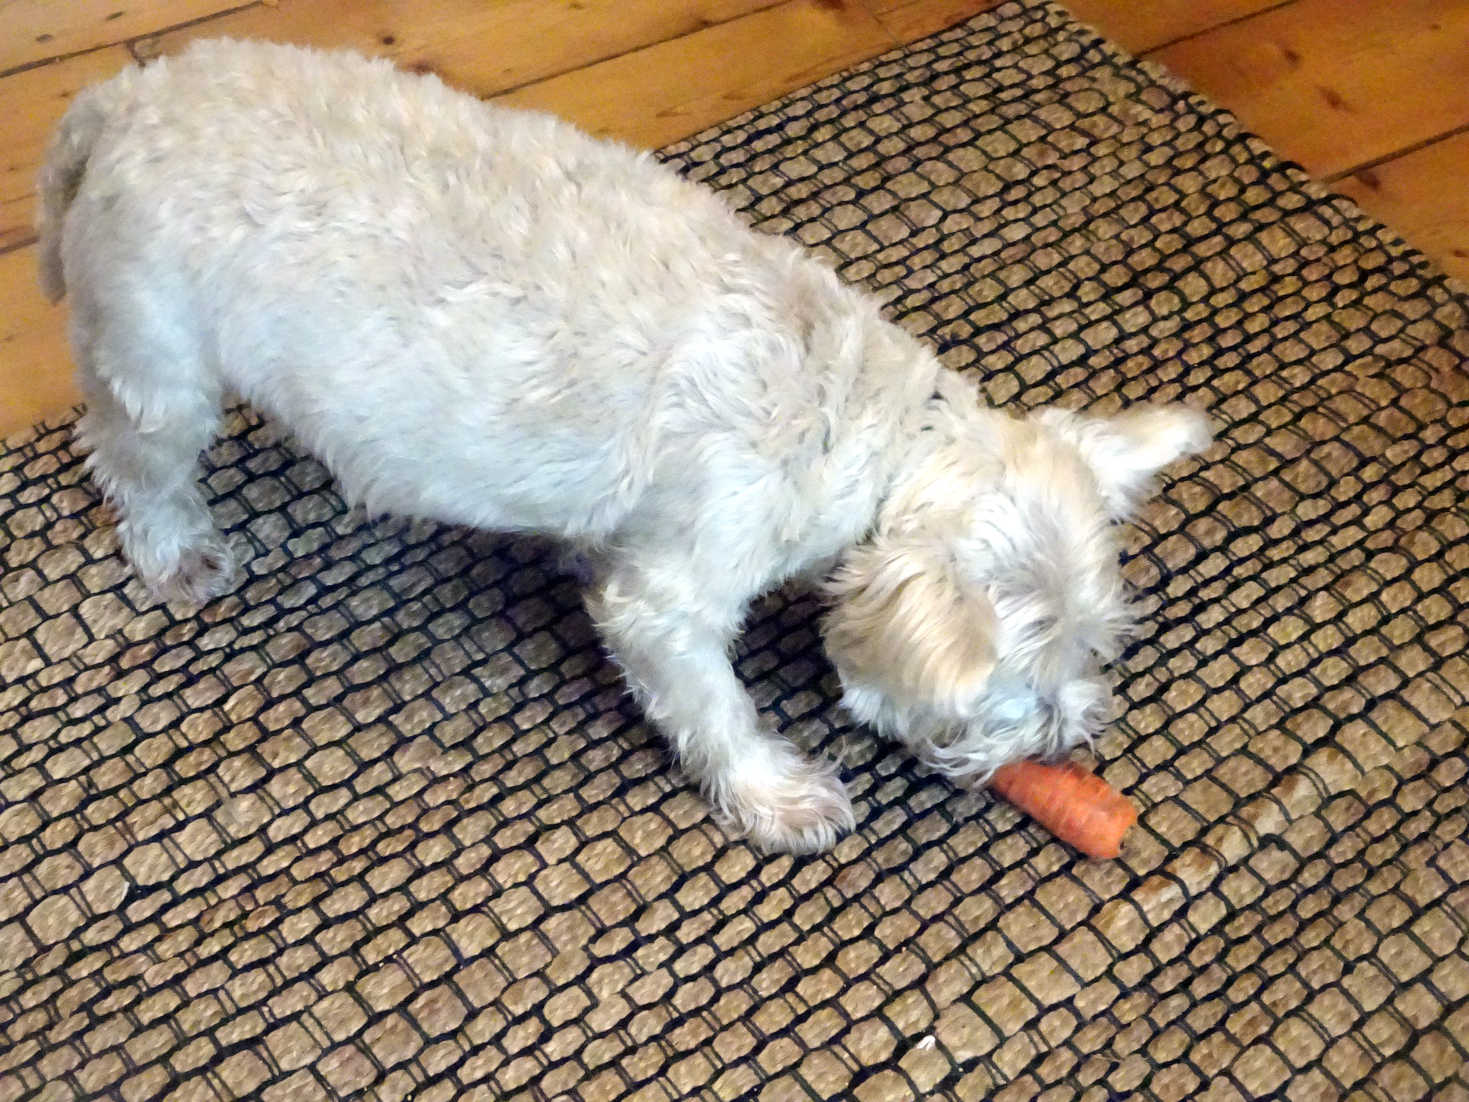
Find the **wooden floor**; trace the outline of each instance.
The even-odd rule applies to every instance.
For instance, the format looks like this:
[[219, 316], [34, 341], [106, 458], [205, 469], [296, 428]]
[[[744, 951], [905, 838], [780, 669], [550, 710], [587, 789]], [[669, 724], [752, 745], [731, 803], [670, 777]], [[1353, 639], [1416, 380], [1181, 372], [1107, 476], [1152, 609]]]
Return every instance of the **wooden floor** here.
[[[23, 426], [74, 403], [61, 309], [44, 303], [35, 287], [31, 187], [46, 136], [75, 90], [130, 61], [173, 51], [194, 37], [225, 34], [358, 47], [424, 69], [484, 96], [553, 110], [599, 132], [655, 148], [844, 67], [993, 7], [995, 0], [256, 0], [0, 0], [0, 377], [0, 433]], [[1071, 9], [1130, 50], [1168, 66], [1316, 176], [1345, 192], [1455, 274], [1469, 279], [1469, 191], [1461, 182], [1469, 165], [1469, 0], [1071, 0]]]

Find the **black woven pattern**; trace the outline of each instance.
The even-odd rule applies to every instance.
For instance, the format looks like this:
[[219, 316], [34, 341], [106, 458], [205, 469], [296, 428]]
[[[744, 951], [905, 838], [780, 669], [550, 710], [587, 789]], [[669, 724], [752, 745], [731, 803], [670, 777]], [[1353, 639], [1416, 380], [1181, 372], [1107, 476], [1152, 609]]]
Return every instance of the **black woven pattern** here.
[[1143, 811], [1122, 862], [1084, 862], [983, 794], [959, 792], [840, 718], [809, 597], [778, 593], [756, 607], [737, 664], [768, 716], [804, 746], [843, 759], [860, 830], [822, 857], [766, 859], [720, 833], [626, 699], [551, 548], [480, 532], [366, 522], [344, 509], [324, 471], [245, 413], [209, 457], [213, 509], [250, 560], [239, 591], [190, 616], [147, 605], [61, 424], [35, 431], [0, 452], [0, 1099], [766, 1100], [1469, 1099], [1469, 704], [1469, 391], [1464, 300], [1418, 258], [1194, 99], [1042, 4], [1010, 4], [988, 15], [665, 151], [679, 169], [724, 191], [754, 222], [816, 248], [1003, 403], [1089, 405], [1181, 398], [1214, 412], [1222, 439], [1129, 529], [1126, 570], [1141, 592], [1149, 630], [1116, 667], [1120, 718], [1096, 748], [1105, 772]]

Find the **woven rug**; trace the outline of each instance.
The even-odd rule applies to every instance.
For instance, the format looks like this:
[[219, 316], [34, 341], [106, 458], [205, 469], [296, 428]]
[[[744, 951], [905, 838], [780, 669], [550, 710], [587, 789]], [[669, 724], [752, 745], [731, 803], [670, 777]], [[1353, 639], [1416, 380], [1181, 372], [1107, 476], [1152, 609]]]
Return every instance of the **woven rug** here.
[[0, 1100], [736, 1100], [1465, 1099], [1469, 1040], [1469, 644], [1469, 329], [1462, 293], [1345, 201], [1325, 195], [1216, 110], [1042, 3], [1014, 3], [664, 151], [673, 165], [724, 192], [753, 222], [818, 250], [1002, 404], [1114, 408], [1126, 401], [1184, 399], [1214, 412], [1222, 437], [1126, 530], [1126, 572], [1139, 589], [1147, 631], [1114, 668], [1119, 717], [1095, 748], [1099, 769], [1138, 804], [1142, 818], [1121, 861], [1084, 860], [985, 794], [959, 791], [840, 716], [810, 597], [777, 593], [754, 609], [737, 665], [771, 720], [808, 749], [842, 759], [860, 826], [829, 855], [768, 858], [722, 835], [625, 696], [551, 547], [479, 532], [367, 521], [344, 507], [324, 470], [245, 412], [208, 458], [214, 511], [250, 560], [240, 590], [191, 616], [151, 607], [117, 555], [113, 531], [60, 422], [11, 441], [0, 462]]

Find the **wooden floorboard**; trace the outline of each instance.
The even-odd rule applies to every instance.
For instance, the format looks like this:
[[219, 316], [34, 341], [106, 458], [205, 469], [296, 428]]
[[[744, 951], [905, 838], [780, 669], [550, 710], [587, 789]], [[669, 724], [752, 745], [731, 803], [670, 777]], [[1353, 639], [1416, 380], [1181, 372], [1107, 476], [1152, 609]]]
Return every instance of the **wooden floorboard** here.
[[391, 58], [402, 67], [434, 72], [455, 86], [487, 96], [592, 65], [657, 43], [680, 41], [701, 31], [776, 5], [780, 0], [516, 0], [434, 0], [416, 5], [392, 0], [281, 0], [272, 7], [258, 4], [239, 12], [138, 42], [138, 51], [143, 57], [178, 51], [195, 38], [223, 35], [274, 40], [321, 47], [344, 47]]
[[[652, 149], [701, 130], [797, 88], [891, 48], [893, 40], [871, 12], [857, 4], [839, 5], [819, 0], [791, 0], [787, 3], [514, 91], [502, 99], [508, 104], [550, 111], [575, 122], [598, 135], [617, 138]], [[717, 82], [707, 75], [719, 71]]]
[[65, 410], [79, 400], [70, 365], [70, 353], [65, 340], [65, 311], [43, 299], [36, 281], [36, 246], [30, 245], [0, 254], [0, 431], [13, 431]]
[[1003, 0], [868, 0], [867, 5], [897, 43], [912, 42], [974, 17], [999, 5]]
[[1292, 3], [1190, 38], [1150, 54], [1212, 100], [1228, 106], [1250, 130], [1314, 174], [1329, 177], [1445, 134], [1469, 123], [1469, 4], [1461, 0], [1296, 0]]
[[1225, 25], [1240, 21], [1264, 11], [1287, 4], [1293, 0], [1199, 0], [1176, 2], [1149, 2], [1145, 0], [1063, 0], [1066, 6], [1082, 21], [1096, 26], [1113, 42], [1136, 54], [1143, 54], [1164, 45]]
[[1469, 283], [1469, 190], [1464, 181], [1466, 167], [1469, 163], [1469, 132], [1461, 133], [1349, 175], [1333, 184], [1336, 188], [1356, 201], [1367, 213], [1399, 232], [1405, 239], [1433, 257], [1449, 272]]
[[1, 250], [33, 239], [35, 181], [49, 136], [75, 92], [86, 85], [108, 78], [131, 59], [126, 47], [111, 46], [17, 73], [0, 81], [5, 107], [0, 113], [0, 245]]
[[149, 0], [133, 4], [122, 0], [0, 0], [0, 69], [1, 73], [54, 58], [121, 43], [136, 37], [241, 6], [244, 0]]
[[[479, 93], [559, 111], [597, 131], [650, 147], [672, 141], [829, 73], [982, 12], [999, 0], [421, 0], [137, 0], [0, 0], [0, 366], [0, 433], [74, 401], [62, 332], [65, 310], [44, 303], [34, 285], [31, 186], [46, 137], [76, 88], [116, 70], [127, 58], [180, 49], [195, 36], [228, 33], [355, 48], [387, 55]], [[1469, 200], [1461, 183], [1469, 147], [1469, 1], [1456, 0], [1070, 0], [1077, 15], [1129, 50], [1164, 63], [1282, 151], [1346, 193], [1450, 270], [1469, 279]]]

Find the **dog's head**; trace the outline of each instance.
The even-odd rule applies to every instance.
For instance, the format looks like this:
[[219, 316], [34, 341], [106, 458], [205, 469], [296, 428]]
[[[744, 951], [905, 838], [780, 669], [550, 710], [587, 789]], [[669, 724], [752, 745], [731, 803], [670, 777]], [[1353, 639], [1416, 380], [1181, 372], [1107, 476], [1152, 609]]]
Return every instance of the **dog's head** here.
[[1206, 447], [1211, 434], [1204, 416], [1179, 406], [1140, 407], [1109, 420], [1050, 409], [1021, 420], [980, 407], [973, 395], [956, 389], [934, 402], [923, 440], [885, 500], [871, 535], [844, 555], [826, 586], [833, 603], [824, 627], [827, 649], [842, 679], [845, 704], [854, 717], [909, 745], [921, 758], [952, 776], [984, 780], [993, 769], [1014, 759], [1057, 755], [1094, 736], [1108, 714], [1109, 692], [1100, 667], [1118, 654], [1132, 621], [1112, 528], [1135, 510], [1161, 467]]

